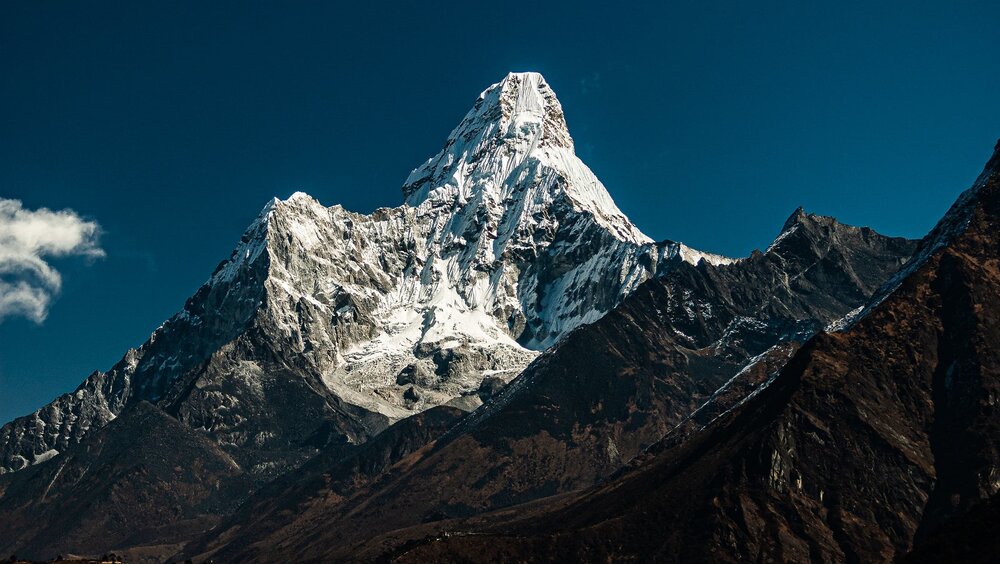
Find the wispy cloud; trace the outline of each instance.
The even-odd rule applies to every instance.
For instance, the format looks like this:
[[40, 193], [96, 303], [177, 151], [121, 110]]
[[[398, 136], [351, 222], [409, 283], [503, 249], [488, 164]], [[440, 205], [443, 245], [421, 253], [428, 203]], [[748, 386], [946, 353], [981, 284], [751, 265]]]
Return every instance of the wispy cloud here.
[[31, 210], [25, 209], [19, 200], [0, 198], [0, 322], [10, 316], [23, 316], [40, 324], [46, 318], [51, 303], [60, 290], [62, 280], [59, 272], [48, 263], [48, 259], [67, 256], [104, 257], [104, 252], [99, 246], [100, 226], [95, 222], [85, 220], [72, 210], [53, 211], [46, 208]]

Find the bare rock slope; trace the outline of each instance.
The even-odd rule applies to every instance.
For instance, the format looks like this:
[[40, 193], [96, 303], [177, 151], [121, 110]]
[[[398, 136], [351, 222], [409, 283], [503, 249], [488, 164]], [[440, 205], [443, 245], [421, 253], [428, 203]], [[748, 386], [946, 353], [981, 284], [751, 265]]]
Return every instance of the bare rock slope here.
[[354, 548], [353, 553], [409, 561], [510, 560], [555, 558], [590, 561], [656, 560], [678, 562], [792, 561], [796, 562], [989, 561], [998, 530], [995, 519], [1000, 461], [1000, 371], [1000, 240], [1000, 146], [973, 188], [964, 194], [918, 248], [915, 257], [842, 332], [821, 333], [806, 343], [768, 383], [699, 431], [678, 440], [670, 435], [635, 461], [631, 469], [594, 488], [474, 519], [413, 527]]

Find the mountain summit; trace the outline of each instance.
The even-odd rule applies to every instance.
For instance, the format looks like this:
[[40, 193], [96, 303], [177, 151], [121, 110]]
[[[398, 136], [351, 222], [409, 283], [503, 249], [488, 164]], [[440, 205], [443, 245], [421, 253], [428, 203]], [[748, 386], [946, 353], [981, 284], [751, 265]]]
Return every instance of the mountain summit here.
[[[444, 522], [436, 529], [421, 524], [418, 537], [394, 530], [392, 538], [410, 540], [395, 552], [385, 551], [387, 534], [378, 538], [369, 560], [387, 552], [398, 562], [524, 560], [715, 562], [760, 561], [805, 562], [992, 562], [996, 560], [1000, 482], [1000, 323], [1000, 230], [1000, 145], [980, 176], [920, 243], [910, 261], [872, 297], [856, 321], [844, 330], [816, 335], [752, 391], [720, 411], [698, 432], [683, 436], [674, 429], [614, 477], [596, 487], [467, 520]], [[484, 469], [481, 451], [473, 464], [447, 466], [450, 476], [468, 477], [469, 469]], [[456, 506], [456, 489], [438, 488], [435, 496]], [[411, 461], [408, 467], [426, 483], [435, 483], [433, 475]], [[335, 545], [329, 538], [310, 539], [317, 552]], [[346, 518], [327, 530], [352, 530]], [[410, 482], [396, 488], [411, 496]], [[365, 554], [355, 545], [351, 557]], [[295, 546], [303, 559], [312, 555]], [[521, 410], [520, 422], [531, 416]], [[434, 462], [443, 458], [437, 447]]]
[[0, 472], [15, 471], [55, 456], [135, 402], [148, 400], [192, 427], [211, 433], [253, 474], [266, 477], [296, 463], [330, 442], [360, 443], [398, 419], [446, 402], [470, 410], [481, 403], [481, 385], [492, 389], [510, 380], [538, 354], [577, 327], [600, 318], [643, 282], [683, 262], [724, 264], [732, 261], [670, 242], [653, 243], [623, 215], [594, 174], [576, 157], [559, 100], [540, 74], [513, 72], [481, 94], [439, 153], [411, 173], [402, 188], [406, 204], [365, 215], [323, 205], [303, 192], [269, 202], [243, 235], [237, 247], [179, 312], [108, 372], [95, 372], [74, 392], [0, 429]]
[[541, 74], [515, 72], [484, 91], [436, 155], [412, 172], [403, 185], [404, 204], [365, 215], [323, 205], [305, 193], [268, 201], [231, 253], [178, 312], [107, 372], [93, 372], [76, 391], [0, 428], [0, 529], [18, 533], [0, 539], [0, 551], [95, 553], [119, 547], [171, 559], [245, 561], [366, 559], [356, 548], [378, 534], [575, 491], [609, 479], [668, 437], [697, 433], [763, 389], [804, 340], [860, 310], [885, 280], [907, 265], [915, 244], [796, 210], [768, 249], [737, 260], [703, 253], [672, 241], [652, 242], [623, 215], [595, 175], [576, 157], [560, 104]]
[[512, 73], [483, 92], [473, 107], [450, 135], [442, 151], [412, 172], [402, 188], [407, 205], [416, 206], [426, 201], [472, 203], [489, 209], [502, 210], [516, 204], [507, 214], [509, 220], [535, 212], [550, 204], [557, 197], [568, 197], [577, 209], [591, 214], [604, 226], [621, 239], [638, 244], [651, 242], [619, 210], [603, 185], [576, 156], [561, 105], [550, 87], [539, 73]]

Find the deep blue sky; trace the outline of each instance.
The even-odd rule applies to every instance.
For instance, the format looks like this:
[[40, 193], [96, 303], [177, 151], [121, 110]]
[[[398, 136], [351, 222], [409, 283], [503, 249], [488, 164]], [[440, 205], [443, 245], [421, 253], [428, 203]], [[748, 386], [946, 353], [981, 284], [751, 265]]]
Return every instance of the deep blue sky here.
[[436, 152], [481, 90], [512, 70], [540, 70], [559, 95], [580, 154], [635, 223], [654, 239], [671, 238], [708, 251], [740, 256], [767, 245], [795, 206], [896, 235], [921, 237], [979, 172], [1000, 133], [1000, 4], [993, 2], [800, 3], [712, 2], [629, 4], [603, 2], [418, 4], [299, 2], [174, 3], [4, 2], [0, 12], [0, 197], [19, 198], [29, 207], [71, 208], [101, 223], [107, 258], [90, 265], [74, 258], [55, 262], [64, 275], [64, 289], [43, 325], [12, 318], [0, 323], [0, 420], [6, 421], [72, 389], [93, 369], [106, 369], [176, 311], [230, 251], [244, 228], [269, 198], [303, 190], [325, 202], [364, 212], [401, 203], [399, 187], [411, 169]]

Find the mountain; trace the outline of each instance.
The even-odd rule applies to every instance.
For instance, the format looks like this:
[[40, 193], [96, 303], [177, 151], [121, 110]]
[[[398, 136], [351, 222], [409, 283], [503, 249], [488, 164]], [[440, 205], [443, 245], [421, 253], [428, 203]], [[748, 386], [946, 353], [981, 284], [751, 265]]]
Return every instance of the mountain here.
[[[402, 420], [366, 443], [352, 447], [348, 452], [323, 452], [301, 467], [270, 483], [244, 503], [211, 533], [210, 538], [190, 548], [198, 561], [216, 557], [221, 561], [233, 560], [234, 555], [225, 550], [219, 552], [220, 545], [240, 546], [240, 558], [269, 560], [275, 556], [271, 543], [275, 531], [307, 525], [311, 528], [329, 522], [321, 509], [328, 504], [363, 495], [366, 491], [394, 475], [402, 472], [460, 419], [464, 412], [447, 406], [439, 406]], [[322, 497], [322, 502], [316, 503], [316, 496]]]
[[[436, 155], [412, 172], [403, 185], [404, 204], [364, 215], [322, 205], [302, 192], [266, 205], [236, 247], [178, 312], [107, 372], [94, 372], [76, 391], [0, 428], [0, 524], [20, 533], [0, 548], [49, 558], [45, 550], [115, 552], [161, 559], [176, 552], [231, 561], [345, 557], [398, 548], [396, 532], [473, 516], [578, 491], [611, 480], [643, 457], [673, 451], [771, 388], [777, 371], [816, 333], [857, 323], [896, 272], [910, 272], [916, 243], [796, 210], [768, 249], [737, 260], [697, 251], [677, 242], [649, 240], [625, 217], [590, 170], [575, 155], [561, 106], [544, 79], [536, 73], [514, 73], [484, 91]], [[130, 523], [128, 532], [112, 526], [107, 519]]]
[[658, 560], [684, 562], [759, 560], [836, 562], [903, 561], [990, 561], [998, 528], [995, 521], [1000, 457], [1000, 349], [1000, 301], [1000, 144], [974, 187], [964, 194], [921, 244], [913, 258], [841, 332], [822, 332], [806, 342], [774, 376], [702, 429], [679, 438], [669, 434], [604, 484], [475, 518], [414, 526], [352, 548], [352, 555], [411, 561], [566, 559], [590, 561]]
[[[684, 264], [644, 284], [602, 319], [576, 330], [531, 364], [516, 380], [418, 454], [348, 495], [316, 481], [313, 488], [294, 487], [255, 496], [243, 509], [188, 549], [188, 555], [235, 561], [287, 559], [332, 560], [354, 556], [355, 544], [384, 533], [425, 522], [473, 515], [587, 487], [606, 479], [671, 431], [696, 422], [722, 405], [727, 409], [750, 394], [790, 357], [800, 342], [858, 308], [902, 265], [916, 243], [882, 235], [796, 210], [768, 250], [731, 264]], [[309, 481], [294, 471], [286, 479], [297, 484]], [[269, 530], [247, 527], [248, 522], [267, 521]], [[331, 481], [338, 472], [330, 468]]]
[[239, 499], [251, 482], [232, 458], [200, 433], [185, 426], [147, 402], [140, 402], [105, 427], [95, 432], [54, 460], [8, 476], [0, 484], [0, 496], [4, 509], [0, 514], [0, 549], [5, 555], [15, 552], [45, 558], [68, 553], [105, 553], [112, 547], [152, 544], [164, 545], [162, 552], [176, 551], [190, 536], [211, 526], [224, 514], [235, 508], [218, 504], [219, 499]]
[[542, 76], [534, 73], [516, 73], [487, 89], [451, 134], [441, 152], [412, 172], [403, 187], [405, 205], [364, 215], [322, 205], [302, 192], [268, 204], [242, 237], [238, 246], [180, 311], [107, 372], [94, 372], [76, 391], [0, 428], [0, 472], [16, 471], [55, 456], [138, 401], [150, 401], [189, 426], [210, 434], [252, 474], [265, 480], [299, 464], [331, 442], [360, 443], [401, 418], [452, 400], [470, 410], [480, 403], [478, 391], [485, 376], [494, 387], [511, 379], [539, 353], [576, 327], [599, 318], [644, 281], [686, 261], [729, 262], [673, 242], [653, 243], [618, 210], [603, 186], [575, 155], [560, 104]]

